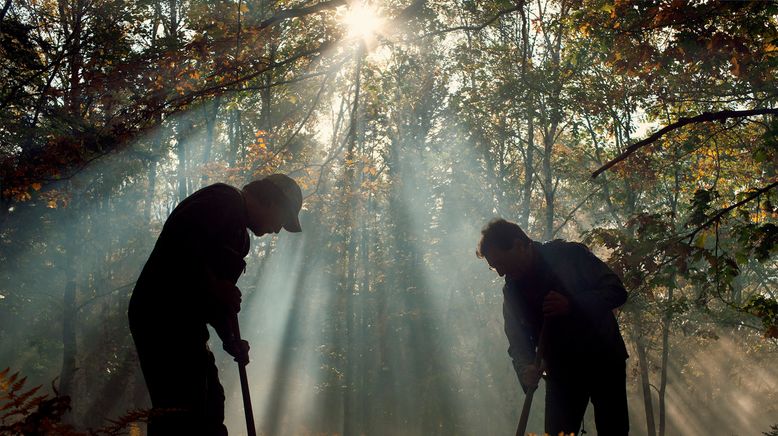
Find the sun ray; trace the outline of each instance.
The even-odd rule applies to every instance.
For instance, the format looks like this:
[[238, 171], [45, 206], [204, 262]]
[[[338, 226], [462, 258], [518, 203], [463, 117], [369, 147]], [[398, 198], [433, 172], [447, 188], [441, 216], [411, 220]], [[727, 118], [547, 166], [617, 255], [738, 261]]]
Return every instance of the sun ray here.
[[375, 8], [368, 4], [364, 3], [360, 3], [354, 5], [346, 11], [341, 20], [347, 28], [347, 37], [351, 39], [356, 39], [367, 40], [374, 37], [378, 33], [380, 33], [385, 25], [385, 21], [378, 13]]

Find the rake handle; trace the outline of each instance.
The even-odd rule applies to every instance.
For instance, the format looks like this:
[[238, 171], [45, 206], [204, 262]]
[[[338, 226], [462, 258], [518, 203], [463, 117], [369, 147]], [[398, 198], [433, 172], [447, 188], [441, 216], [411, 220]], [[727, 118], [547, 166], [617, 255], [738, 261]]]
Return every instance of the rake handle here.
[[[249, 387], [246, 369], [246, 363], [238, 361], [239, 376], [241, 387], [243, 403], [246, 420], [248, 436], [256, 436], [256, 429], [253, 414], [253, 410], [250, 397]], [[241, 340], [240, 331], [236, 315], [233, 320], [233, 332], [235, 336], [235, 339], [239, 344]]]
[[[534, 394], [538, 386], [538, 385], [527, 388], [527, 389], [521, 414], [519, 424], [516, 431], [516, 436], [525, 436], [526, 430], [528, 423], [529, 414]], [[537, 350], [534, 363], [535, 367], [542, 371], [541, 367], [545, 344], [545, 328], [547, 319], [546, 317], [540, 331]]]

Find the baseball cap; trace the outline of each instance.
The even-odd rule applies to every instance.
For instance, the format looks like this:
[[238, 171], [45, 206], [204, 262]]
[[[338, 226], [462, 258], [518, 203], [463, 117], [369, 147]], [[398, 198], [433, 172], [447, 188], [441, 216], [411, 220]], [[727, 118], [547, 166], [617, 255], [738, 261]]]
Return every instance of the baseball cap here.
[[282, 227], [290, 232], [300, 232], [302, 231], [298, 215], [301, 209], [303, 199], [301, 189], [297, 183], [291, 178], [285, 174], [277, 173], [266, 176], [262, 179], [271, 183], [278, 188], [285, 198], [285, 205], [288, 215], [286, 222]]

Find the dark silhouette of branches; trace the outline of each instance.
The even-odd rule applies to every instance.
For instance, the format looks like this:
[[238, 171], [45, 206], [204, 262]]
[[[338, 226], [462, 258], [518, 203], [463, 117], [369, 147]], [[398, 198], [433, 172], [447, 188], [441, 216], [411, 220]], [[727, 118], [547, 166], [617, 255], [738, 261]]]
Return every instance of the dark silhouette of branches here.
[[596, 177], [616, 164], [624, 160], [639, 149], [655, 142], [667, 133], [685, 126], [691, 124], [714, 121], [723, 121], [732, 118], [738, 118], [770, 114], [774, 115], [778, 114], [778, 109], [762, 108], [764, 109], [742, 110], [743, 111], [728, 110], [717, 112], [705, 112], [697, 116], [688, 118], [684, 116], [674, 123], [666, 126], [643, 140], [631, 145], [622, 153], [613, 159], [603, 165], [592, 173], [592, 179]]
[[750, 194], [740, 201], [720, 210], [710, 218], [691, 232], [685, 235], [682, 239], [689, 238], [690, 242], [697, 233], [713, 224], [731, 211], [749, 202], [763, 194], [778, 186], [778, 181], [775, 181], [764, 187], [750, 193]]
[[422, 35], [419, 39], [423, 39], [434, 36], [456, 31], [480, 31], [489, 26], [503, 16], [518, 11], [524, 7], [524, 0], [517, 2], [515, 6], [505, 9], [499, 11], [489, 19], [477, 25], [465, 25], [442, 29]]
[[332, 0], [328, 1], [323, 1], [313, 5], [305, 7], [292, 9], [282, 10], [277, 13], [273, 16], [261, 22], [257, 27], [259, 29], [263, 29], [274, 25], [280, 22], [288, 19], [301, 17], [328, 10], [336, 9], [337, 7], [344, 6], [349, 3], [345, 0]]

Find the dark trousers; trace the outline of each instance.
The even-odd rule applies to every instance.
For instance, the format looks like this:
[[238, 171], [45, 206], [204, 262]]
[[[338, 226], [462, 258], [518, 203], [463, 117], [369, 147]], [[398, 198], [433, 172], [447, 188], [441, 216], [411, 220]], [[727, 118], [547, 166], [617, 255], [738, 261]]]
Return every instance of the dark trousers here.
[[626, 364], [624, 360], [602, 363], [590, 368], [582, 367], [556, 374], [550, 373], [546, 381], [546, 397], [545, 432], [553, 436], [561, 434], [578, 434], [586, 408], [590, 400], [594, 407], [596, 428], [598, 436], [619, 436], [628, 435], [629, 429], [626, 390]]
[[224, 391], [218, 379], [218, 373], [213, 355], [207, 347], [206, 343], [196, 339], [188, 339], [185, 333], [194, 334], [175, 327], [150, 329], [133, 320], [131, 316], [131, 328], [145, 380], [150, 394], [153, 410], [148, 429], [148, 436], [187, 435], [220, 436], [227, 435], [227, 430], [223, 423], [224, 417]]

